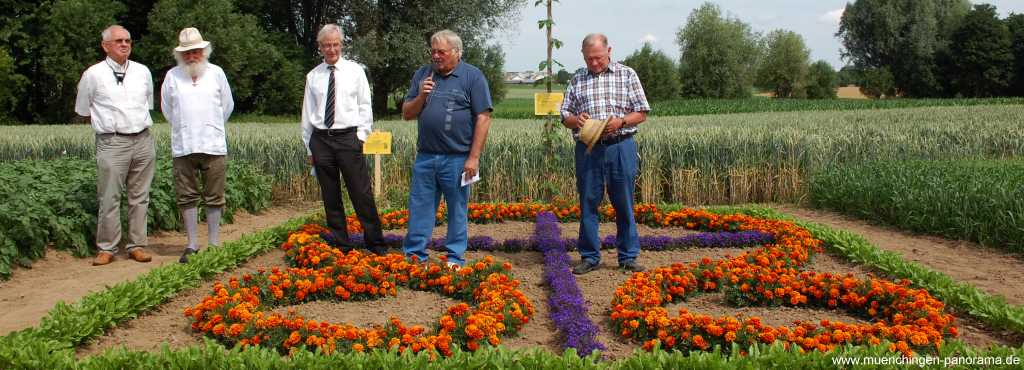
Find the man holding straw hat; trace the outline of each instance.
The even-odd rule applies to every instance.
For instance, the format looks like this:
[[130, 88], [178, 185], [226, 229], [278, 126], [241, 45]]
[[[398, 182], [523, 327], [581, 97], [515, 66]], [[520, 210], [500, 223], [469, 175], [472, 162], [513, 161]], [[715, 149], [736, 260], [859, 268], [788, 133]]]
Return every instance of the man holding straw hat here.
[[601, 259], [598, 229], [598, 208], [606, 190], [616, 214], [618, 262], [619, 268], [631, 272], [644, 271], [643, 267], [636, 262], [640, 249], [637, 228], [633, 212], [635, 180], [639, 170], [637, 145], [632, 137], [637, 133], [637, 126], [644, 121], [650, 109], [641, 84], [634, 70], [620, 63], [610, 61], [611, 48], [605, 35], [594, 32], [584, 38], [581, 50], [587, 66], [578, 70], [568, 84], [561, 110], [562, 124], [573, 131], [573, 136], [578, 140], [575, 151], [576, 183], [580, 198], [581, 217], [578, 245], [582, 260], [573, 267], [573, 274], [584, 274], [599, 268]]

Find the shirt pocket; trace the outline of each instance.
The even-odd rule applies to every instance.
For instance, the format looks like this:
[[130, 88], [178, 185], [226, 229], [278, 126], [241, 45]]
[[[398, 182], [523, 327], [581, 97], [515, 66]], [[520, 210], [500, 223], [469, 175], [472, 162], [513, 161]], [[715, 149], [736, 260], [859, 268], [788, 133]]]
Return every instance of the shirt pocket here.
[[449, 111], [469, 110], [471, 106], [469, 96], [467, 93], [459, 89], [452, 89], [447, 92], [447, 107]]

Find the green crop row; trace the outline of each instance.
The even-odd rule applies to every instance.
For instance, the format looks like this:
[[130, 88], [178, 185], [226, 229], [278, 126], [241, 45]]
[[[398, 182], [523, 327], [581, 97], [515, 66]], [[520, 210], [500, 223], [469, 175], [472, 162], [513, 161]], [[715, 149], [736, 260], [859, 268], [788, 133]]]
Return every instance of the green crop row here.
[[[1020, 123], [1021, 105], [1005, 105], [826, 112], [795, 112], [674, 117], [654, 117], [642, 124], [637, 139], [642, 159], [636, 200], [649, 203], [728, 204], [774, 201], [797, 201], [806, 196], [805, 184], [812, 173], [838, 165], [883, 160], [1009, 158], [1024, 156], [1024, 137]], [[482, 181], [473, 187], [471, 202], [549, 200], [554, 196], [576, 199], [573, 152], [575, 145], [567, 129], [563, 129], [556, 144], [555, 172], [545, 171], [541, 120], [494, 120], [481, 161]], [[269, 124], [229, 124], [228, 133], [230, 157], [252, 163], [275, 180], [276, 195], [318, 197], [319, 189], [309, 174], [309, 162], [301, 141], [299, 125]], [[94, 154], [94, 139], [90, 126], [44, 126], [0, 127], [0, 161], [23, 159], [44, 159], [66, 157], [91, 159]], [[393, 132], [393, 155], [382, 156], [382, 195], [379, 208], [404, 208], [416, 146], [416, 123], [405, 121], [384, 121], [375, 123], [375, 128]], [[170, 146], [168, 125], [159, 124], [154, 127], [159, 152], [165, 153]]]
[[[676, 99], [652, 103], [650, 116], [679, 116], [776, 112], [871, 110], [928, 107], [958, 107], [978, 105], [1015, 105], [1024, 104], [1024, 98], [976, 98], [954, 99], [804, 99], [777, 99], [757, 97], [746, 99]], [[532, 95], [516, 90], [516, 96], [511, 96], [495, 106], [493, 117], [505, 119], [534, 119], [534, 100]], [[554, 92], [564, 92], [563, 88]], [[543, 92], [540, 88], [535, 92]]]
[[1024, 253], [1024, 161], [1018, 160], [880, 162], [839, 166], [825, 170], [812, 177], [809, 187], [811, 203], [818, 207], [831, 209], [854, 216], [884, 223], [903, 229], [958, 239], [969, 240], [1018, 253]]
[[[79, 257], [93, 254], [98, 208], [96, 192], [96, 166], [94, 162], [83, 160], [63, 160], [41, 161], [24, 160], [0, 164], [0, 234], [0, 279], [9, 278], [13, 264], [29, 267], [33, 261], [43, 256], [48, 245], [58, 249], [68, 250]], [[228, 167], [225, 195], [227, 203], [224, 212], [224, 222], [232, 222], [234, 213], [241, 208], [254, 213], [269, 206], [271, 181], [252, 166], [241, 163], [231, 162]], [[159, 159], [151, 190], [148, 217], [149, 230], [175, 230], [181, 225], [173, 184], [171, 162]], [[122, 203], [122, 220], [128, 207]]]

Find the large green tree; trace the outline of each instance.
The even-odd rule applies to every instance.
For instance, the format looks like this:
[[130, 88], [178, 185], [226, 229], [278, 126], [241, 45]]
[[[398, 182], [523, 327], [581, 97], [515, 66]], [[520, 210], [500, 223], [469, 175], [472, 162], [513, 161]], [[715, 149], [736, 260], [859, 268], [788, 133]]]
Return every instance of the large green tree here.
[[680, 48], [680, 77], [683, 96], [700, 97], [733, 98], [750, 96], [755, 71], [761, 52], [758, 37], [747, 24], [735, 18], [724, 18], [719, 7], [711, 3], [705, 3], [690, 14], [685, 25], [677, 33], [677, 42]]
[[101, 31], [116, 21], [126, 9], [121, 2], [107, 0], [65, 0], [55, 2], [50, 10], [43, 19], [45, 27], [36, 41], [40, 44], [38, 66], [40, 72], [33, 81], [34, 96], [28, 107], [35, 123], [66, 123], [74, 117], [74, 101], [77, 94], [77, 84], [84, 70], [105, 57], [101, 47]]
[[680, 84], [677, 74], [677, 67], [671, 58], [659, 50], [655, 50], [650, 43], [645, 43], [639, 50], [635, 51], [623, 60], [622, 63], [632, 68], [636, 71], [648, 100], [653, 102], [675, 98], [679, 96]]
[[166, 71], [176, 64], [172, 54], [173, 47], [177, 45], [179, 31], [186, 27], [196, 27], [213, 46], [211, 62], [222, 67], [227, 75], [234, 97], [237, 111], [276, 114], [297, 112], [301, 105], [305, 69], [295, 61], [288, 58], [280, 46], [272, 44], [268, 35], [258, 27], [255, 17], [238, 12], [231, 0], [160, 0], [149, 15], [149, 34], [145, 35], [135, 50], [138, 60], [148, 65], [153, 72], [155, 83], [159, 86]]
[[844, 46], [843, 57], [861, 69], [880, 68], [884, 67], [890, 70], [898, 93], [909, 96], [938, 96], [946, 94], [937, 56], [947, 52], [952, 32], [970, 9], [970, 2], [966, 0], [857, 0], [846, 5], [837, 34]]
[[1011, 35], [1006, 24], [999, 19], [995, 7], [987, 4], [981, 4], [975, 6], [952, 36], [951, 55], [955, 56], [951, 62], [950, 78], [957, 94], [970, 97], [982, 97], [999, 96], [1005, 94], [1013, 81], [1013, 67], [1014, 59]]
[[1011, 14], [1006, 20], [1007, 26], [1012, 38], [1012, 46], [1014, 57], [1014, 83], [1012, 84], [1010, 94], [1016, 96], [1024, 96], [1024, 14]]
[[802, 37], [793, 31], [781, 30], [776, 30], [769, 33], [765, 40], [767, 50], [757, 71], [756, 80], [756, 85], [760, 88], [773, 91], [774, 95], [779, 98], [799, 98], [805, 96], [808, 74], [808, 67], [810, 51], [806, 46]]
[[428, 62], [429, 36], [437, 30], [450, 29], [462, 36], [466, 48], [480, 47], [479, 55], [487, 55], [487, 41], [495, 31], [513, 23], [525, 0], [410, 0], [388, 1], [362, 0], [336, 1], [314, 0], [252, 0], [240, 6], [243, 11], [259, 15], [258, 20], [265, 28], [294, 38], [295, 43], [301, 45], [316, 63], [316, 33], [323, 24], [334, 22], [343, 27], [349, 56], [366, 66], [373, 91], [373, 110], [380, 113], [386, 112], [388, 97], [397, 92], [407, 89], [411, 77], [416, 68]]

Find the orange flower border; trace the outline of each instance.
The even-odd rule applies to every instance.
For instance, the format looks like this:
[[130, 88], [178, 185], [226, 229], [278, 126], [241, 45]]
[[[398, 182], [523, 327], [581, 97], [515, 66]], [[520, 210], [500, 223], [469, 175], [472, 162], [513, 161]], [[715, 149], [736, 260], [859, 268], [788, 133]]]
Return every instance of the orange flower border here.
[[[770, 344], [779, 340], [787, 348], [794, 344], [801, 351], [828, 351], [848, 343], [877, 345], [883, 340], [890, 341], [890, 349], [911, 357], [915, 351], [930, 351], [943, 345], [943, 336], [957, 336], [954, 317], [944, 312], [944, 304], [924, 290], [908, 288], [910, 281], [895, 282], [877, 279], [861, 280], [849, 275], [800, 271], [814, 254], [822, 252], [821, 241], [812, 237], [810, 232], [789, 222], [759, 219], [743, 215], [718, 215], [698, 210], [687, 209], [658, 215], [660, 224], [706, 230], [756, 230], [773, 234], [776, 242], [738, 256], [714, 261], [708, 258], [686, 265], [679, 263], [635, 274], [616, 289], [612, 304], [611, 319], [617, 334], [624, 338], [643, 341], [646, 351], [658, 346], [664, 349], [685, 349], [708, 350], [718, 344], [727, 352], [733, 342], [745, 347], [757, 343]], [[798, 322], [795, 328], [764, 325], [758, 317], [745, 318], [732, 316], [713, 317], [689, 312], [681, 307], [678, 316], [670, 317], [664, 306], [702, 293], [723, 291], [728, 302], [738, 305], [783, 305], [797, 307], [843, 308], [848, 312], [875, 320], [872, 324], [849, 324], [825, 321], [818, 323]]]
[[[212, 294], [183, 312], [192, 320], [191, 328], [226, 344], [270, 347], [289, 354], [302, 348], [329, 353], [340, 351], [365, 351], [375, 349], [420, 352], [450, 356], [455, 346], [473, 352], [482, 346], [498, 346], [501, 337], [516, 333], [534, 314], [533, 305], [518, 288], [519, 281], [512, 278], [510, 263], [497, 264], [490, 256], [457, 270], [448, 269], [435, 262], [428, 264], [411, 263], [398, 253], [381, 256], [353, 251], [346, 253], [328, 246], [319, 236], [325, 227], [310, 224], [291, 234], [283, 245], [290, 268], [267, 271], [230, 278], [227, 285], [215, 283]], [[269, 312], [270, 308], [321, 300], [358, 301], [378, 299], [388, 295], [395, 296], [400, 287], [432, 292], [465, 301], [448, 308], [430, 334], [421, 326], [408, 327], [392, 316], [384, 326], [361, 328], [350, 325], [306, 320], [289, 308], [287, 315]]]

